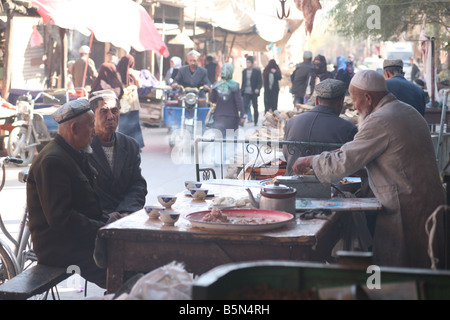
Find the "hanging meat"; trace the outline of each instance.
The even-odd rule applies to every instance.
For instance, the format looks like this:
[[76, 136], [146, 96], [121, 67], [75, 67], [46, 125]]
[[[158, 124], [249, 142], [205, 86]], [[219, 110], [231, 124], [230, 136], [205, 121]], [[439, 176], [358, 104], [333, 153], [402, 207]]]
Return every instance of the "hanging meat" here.
[[303, 14], [305, 18], [305, 26], [306, 34], [311, 34], [313, 28], [314, 18], [317, 10], [321, 9], [322, 8], [320, 3], [319, 0], [294, 0], [295, 3], [297, 8], [298, 9], [303, 12]]

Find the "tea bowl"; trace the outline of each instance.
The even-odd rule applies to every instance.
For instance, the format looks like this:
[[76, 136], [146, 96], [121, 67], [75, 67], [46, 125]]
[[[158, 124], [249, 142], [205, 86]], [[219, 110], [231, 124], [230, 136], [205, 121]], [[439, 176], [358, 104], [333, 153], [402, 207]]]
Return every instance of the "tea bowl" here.
[[202, 184], [201, 182], [193, 181], [185, 181], [185, 183], [184, 183], [187, 190], [190, 190], [192, 188], [199, 188], [203, 185]]
[[153, 206], [144, 206], [144, 209], [147, 214], [148, 215], [150, 219], [156, 219], [159, 217], [160, 213], [160, 211], [164, 211], [166, 207], [158, 206], [151, 205]]
[[178, 220], [181, 214], [173, 211], [162, 211], [164, 212], [160, 212], [160, 214], [159, 219], [166, 225], [168, 225], [173, 226]]
[[169, 208], [176, 202], [177, 198], [176, 196], [172, 195], [160, 195], [156, 198], [158, 198], [158, 202], [163, 206], [168, 209]]
[[203, 200], [207, 197], [208, 191], [207, 189], [203, 188], [192, 188], [189, 190], [193, 198], [197, 200]]

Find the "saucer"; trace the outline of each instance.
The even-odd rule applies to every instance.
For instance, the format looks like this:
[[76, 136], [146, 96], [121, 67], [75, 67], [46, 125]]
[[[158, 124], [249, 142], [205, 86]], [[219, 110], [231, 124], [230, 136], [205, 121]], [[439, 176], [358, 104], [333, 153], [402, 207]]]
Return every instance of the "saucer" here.
[[[185, 196], [192, 197], [192, 196], [189, 190], [187, 190], [184, 192]], [[213, 197], [216, 195], [208, 193], [206, 197], [207, 198]]]

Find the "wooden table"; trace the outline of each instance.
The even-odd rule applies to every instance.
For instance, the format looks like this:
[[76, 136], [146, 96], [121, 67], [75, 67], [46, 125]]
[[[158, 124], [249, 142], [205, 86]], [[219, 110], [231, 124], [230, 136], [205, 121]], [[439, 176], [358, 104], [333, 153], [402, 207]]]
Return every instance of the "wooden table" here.
[[[226, 263], [262, 260], [281, 260], [314, 261], [322, 262], [329, 257], [331, 250], [339, 238], [338, 217], [334, 212], [325, 219], [318, 219], [302, 220], [297, 213], [295, 220], [281, 228], [269, 231], [243, 233], [216, 231], [192, 227], [189, 221], [182, 217], [186, 214], [206, 210], [211, 203], [213, 198], [208, 198], [204, 200], [194, 200], [183, 191], [177, 194], [178, 198], [172, 209], [183, 214], [174, 226], [165, 226], [159, 219], [149, 220], [143, 209], [100, 229], [98, 236], [106, 241], [107, 269], [107, 290], [111, 293], [115, 292], [126, 279], [128, 273], [140, 272], [145, 273], [171, 262], [176, 261], [184, 263], [187, 271], [199, 275], [215, 267]], [[213, 184], [204, 184], [216, 197], [225, 196], [230, 196], [236, 199], [248, 196], [245, 187]], [[253, 186], [252, 190], [254, 194], [259, 193], [259, 188]]]

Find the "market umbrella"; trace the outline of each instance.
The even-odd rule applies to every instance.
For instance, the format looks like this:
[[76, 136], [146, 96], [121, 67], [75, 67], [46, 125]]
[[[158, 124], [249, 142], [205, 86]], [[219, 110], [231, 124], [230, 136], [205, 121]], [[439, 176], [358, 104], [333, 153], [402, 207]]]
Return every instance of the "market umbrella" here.
[[147, 11], [139, 4], [131, 0], [34, 0], [30, 1], [38, 8], [38, 13], [43, 19], [45, 24], [51, 21], [56, 25], [64, 29], [76, 30], [87, 36], [94, 34], [97, 40], [101, 42], [108, 42], [127, 51], [132, 47], [137, 51], [151, 50], [165, 57], [169, 57], [169, 52], [166, 46]]

